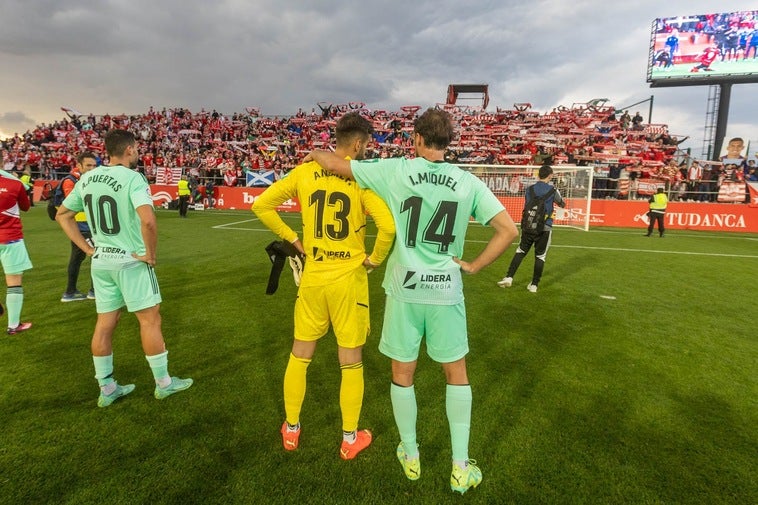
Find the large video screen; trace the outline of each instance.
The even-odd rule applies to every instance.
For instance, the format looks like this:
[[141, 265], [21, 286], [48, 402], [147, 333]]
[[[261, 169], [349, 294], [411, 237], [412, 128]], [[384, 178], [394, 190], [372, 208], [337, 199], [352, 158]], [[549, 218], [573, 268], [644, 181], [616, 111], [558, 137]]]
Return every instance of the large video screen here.
[[758, 10], [753, 10], [659, 18], [653, 21], [648, 65], [647, 80], [654, 87], [706, 84], [717, 82], [758, 82]]

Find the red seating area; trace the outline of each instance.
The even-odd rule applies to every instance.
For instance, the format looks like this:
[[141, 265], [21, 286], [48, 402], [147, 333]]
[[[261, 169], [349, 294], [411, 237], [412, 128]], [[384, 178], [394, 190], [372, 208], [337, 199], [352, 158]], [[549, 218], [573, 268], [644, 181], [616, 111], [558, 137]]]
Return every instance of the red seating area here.
[[[357, 111], [371, 119], [376, 131], [368, 156], [382, 157], [411, 154], [411, 131], [421, 106], [409, 105], [393, 111], [367, 109], [363, 103], [331, 104], [321, 102], [310, 113], [300, 110], [291, 117], [265, 117], [254, 107], [227, 116], [214, 110], [194, 112], [184, 109], [152, 109], [140, 115], [82, 115], [65, 108], [66, 117], [51, 124], [42, 124], [31, 130], [2, 141], [6, 159], [18, 172], [28, 167], [35, 178], [58, 178], [71, 167], [78, 152], [91, 150], [104, 156], [102, 139], [105, 132], [116, 127], [132, 130], [141, 140], [141, 166], [148, 178], [154, 178], [156, 167], [185, 167], [196, 176], [221, 180], [228, 174], [227, 183], [241, 179], [246, 170], [286, 171], [297, 164], [308, 151], [333, 144], [333, 130], [337, 119], [347, 111]], [[511, 165], [537, 163], [549, 158], [554, 163], [598, 162], [629, 165], [631, 170], [654, 172], [668, 162], [676, 153], [676, 141], [668, 136], [666, 125], [643, 125], [641, 119], [633, 121], [627, 114], [616, 119], [615, 108], [601, 99], [556, 108], [547, 114], [534, 111], [530, 103], [515, 103], [512, 108], [499, 108], [493, 113], [474, 107], [437, 104], [452, 114], [460, 134], [449, 148], [454, 162]]]

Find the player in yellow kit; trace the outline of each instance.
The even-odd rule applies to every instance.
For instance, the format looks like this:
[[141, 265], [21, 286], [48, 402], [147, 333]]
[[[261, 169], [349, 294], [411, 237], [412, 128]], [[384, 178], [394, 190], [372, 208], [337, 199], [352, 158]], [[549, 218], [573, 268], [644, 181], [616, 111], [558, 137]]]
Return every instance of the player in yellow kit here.
[[[328, 331], [330, 322], [337, 339], [339, 360], [341, 371], [340, 404], [343, 428], [343, 440], [340, 450], [341, 459], [351, 460], [371, 443], [372, 435], [369, 430], [357, 430], [362, 405], [364, 388], [362, 352], [370, 328], [367, 269], [377, 267], [389, 253], [395, 234], [394, 220], [386, 204], [370, 190], [360, 189], [355, 182], [327, 172], [314, 161], [297, 166], [286, 177], [269, 187], [255, 202], [252, 209], [263, 224], [307, 257], [295, 305], [294, 341], [284, 378], [284, 398], [286, 419], [281, 428], [283, 446], [287, 451], [298, 448], [300, 432], [300, 413], [305, 394], [307, 369], [315, 352], [317, 341]], [[371, 124], [355, 112], [344, 115], [336, 124], [336, 154], [345, 159], [362, 159], [372, 131]], [[296, 232], [286, 225], [276, 212], [276, 207], [292, 197], [300, 201], [303, 227], [302, 243]], [[367, 256], [365, 249], [366, 212], [373, 217], [378, 230], [373, 252]]]

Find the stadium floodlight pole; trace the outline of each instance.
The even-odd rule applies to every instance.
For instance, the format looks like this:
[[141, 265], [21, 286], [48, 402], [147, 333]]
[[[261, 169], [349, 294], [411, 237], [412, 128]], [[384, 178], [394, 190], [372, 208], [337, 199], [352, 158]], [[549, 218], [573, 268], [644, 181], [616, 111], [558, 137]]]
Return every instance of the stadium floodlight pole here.
[[648, 98], [623, 107], [616, 108], [617, 111], [627, 110], [633, 107], [644, 103], [649, 102], [648, 124], [652, 124], [652, 115], [653, 109], [654, 95], [652, 95]]

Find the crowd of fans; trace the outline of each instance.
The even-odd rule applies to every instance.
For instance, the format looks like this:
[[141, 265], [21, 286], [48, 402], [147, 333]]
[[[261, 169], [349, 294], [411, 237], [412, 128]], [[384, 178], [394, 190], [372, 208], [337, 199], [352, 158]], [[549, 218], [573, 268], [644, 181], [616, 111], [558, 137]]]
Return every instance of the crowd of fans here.
[[[2, 142], [8, 169], [30, 174], [33, 178], [59, 179], [69, 171], [78, 152], [89, 150], [104, 157], [103, 134], [114, 127], [132, 130], [140, 140], [141, 157], [138, 168], [151, 182], [155, 181], [157, 167], [179, 167], [199, 184], [245, 185], [246, 172], [272, 172], [274, 180], [296, 165], [312, 149], [333, 145], [335, 120], [348, 111], [359, 111], [373, 122], [375, 134], [366, 155], [370, 157], [412, 155], [412, 133], [419, 106], [405, 106], [396, 111], [370, 110], [363, 103], [331, 104], [321, 102], [309, 112], [301, 110], [289, 117], [265, 117], [253, 108], [227, 115], [214, 110], [194, 112], [184, 108], [158, 110], [151, 107], [146, 113], [135, 115], [83, 115], [69, 109], [62, 109], [67, 116], [51, 124], [41, 124], [32, 130], [10, 137]], [[649, 178], [664, 180], [670, 189], [686, 178], [687, 161], [677, 147], [681, 140], [669, 135], [666, 124], [646, 124], [639, 112], [632, 117], [627, 111], [618, 111], [603, 99], [558, 108], [546, 113], [535, 112], [529, 103], [517, 103], [511, 108], [487, 112], [479, 108], [439, 104], [453, 115], [458, 128], [458, 138], [450, 145], [449, 161], [464, 164], [517, 165], [541, 163], [595, 165], [598, 197], [618, 195], [618, 187], [608, 189], [609, 180]], [[715, 182], [734, 175], [718, 173]]]

